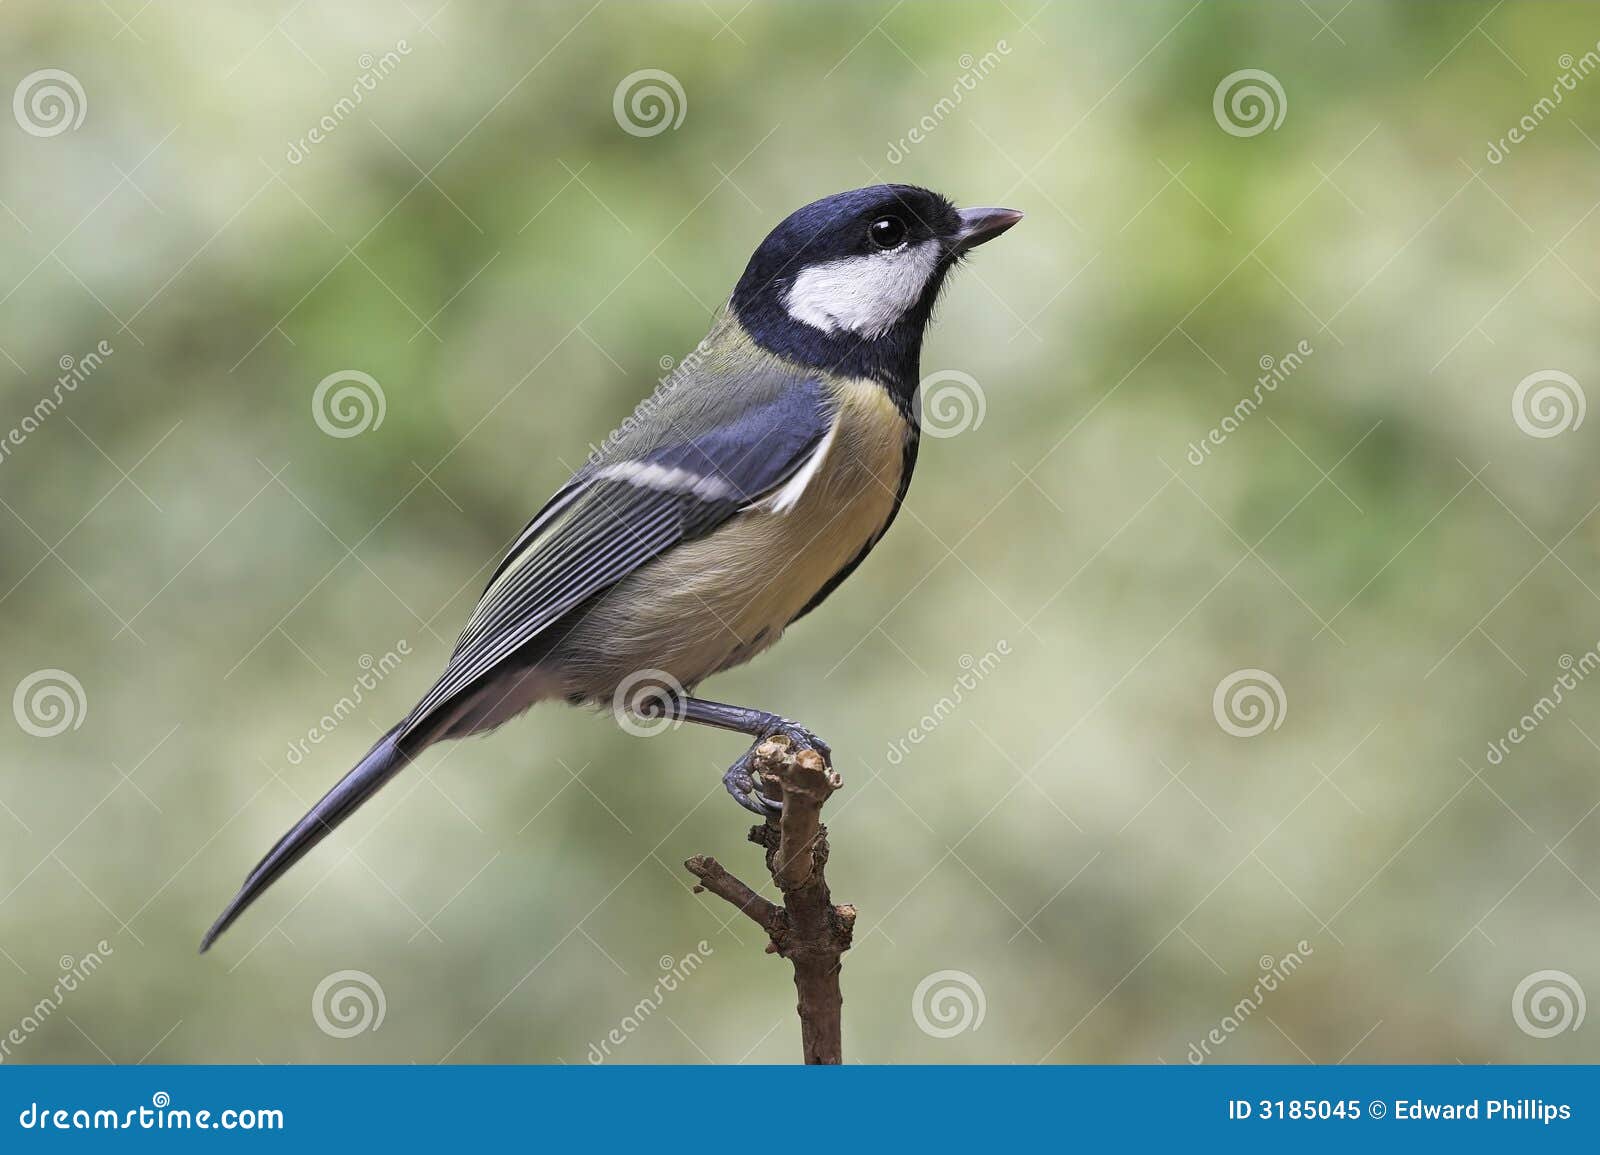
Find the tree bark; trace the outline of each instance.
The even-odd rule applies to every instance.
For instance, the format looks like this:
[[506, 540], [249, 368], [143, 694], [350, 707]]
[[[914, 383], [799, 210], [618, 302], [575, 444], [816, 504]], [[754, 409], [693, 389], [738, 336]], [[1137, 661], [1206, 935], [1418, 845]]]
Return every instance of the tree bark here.
[[825, 876], [829, 850], [826, 827], [821, 824], [821, 807], [843, 783], [819, 750], [793, 749], [782, 736], [759, 745], [755, 757], [757, 777], [767, 795], [783, 803], [781, 814], [751, 828], [748, 840], [765, 848], [766, 867], [783, 897], [782, 907], [770, 902], [707, 855], [690, 858], [684, 865], [698, 880], [697, 890], [707, 890], [728, 902], [762, 928], [770, 938], [766, 950], [790, 961], [794, 974], [805, 1064], [838, 1064], [842, 1062], [842, 994], [840, 984], [841, 956], [851, 945], [856, 912], [852, 906], [833, 904]]

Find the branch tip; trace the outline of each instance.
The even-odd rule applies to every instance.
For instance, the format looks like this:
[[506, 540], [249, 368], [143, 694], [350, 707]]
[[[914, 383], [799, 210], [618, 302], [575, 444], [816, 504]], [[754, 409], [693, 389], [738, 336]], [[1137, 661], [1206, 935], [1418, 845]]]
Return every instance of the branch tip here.
[[759, 790], [783, 805], [780, 813], [749, 829], [748, 840], [765, 848], [767, 867], [784, 903], [781, 907], [765, 899], [708, 856], [694, 855], [684, 865], [700, 881], [694, 891], [708, 890], [737, 908], [769, 933], [765, 951], [788, 959], [794, 970], [804, 1058], [809, 1065], [842, 1063], [840, 966], [842, 953], [851, 947], [856, 911], [852, 904], [833, 905], [825, 877], [829, 848], [826, 828], [821, 821], [822, 806], [844, 783], [823, 752], [809, 747], [793, 749], [787, 736], [779, 735], [760, 743], [753, 752], [753, 771]]

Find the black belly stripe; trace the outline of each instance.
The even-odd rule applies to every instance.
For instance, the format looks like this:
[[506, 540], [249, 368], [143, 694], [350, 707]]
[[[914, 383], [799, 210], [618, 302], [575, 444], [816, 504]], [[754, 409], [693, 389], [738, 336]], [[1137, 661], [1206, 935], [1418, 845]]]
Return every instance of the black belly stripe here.
[[920, 427], [913, 419], [907, 422], [907, 436], [903, 450], [901, 474], [892, 506], [882, 525], [854, 557], [832, 576], [786, 625], [791, 625], [823, 603], [827, 597], [855, 571], [892, 525], [907, 494], [917, 457], [920, 439]]

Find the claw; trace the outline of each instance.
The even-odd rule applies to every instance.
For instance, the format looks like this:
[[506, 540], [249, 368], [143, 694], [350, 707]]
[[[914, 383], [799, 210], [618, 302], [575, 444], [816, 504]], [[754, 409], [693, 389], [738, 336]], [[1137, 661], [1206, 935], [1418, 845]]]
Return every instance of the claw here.
[[781, 718], [762, 739], [765, 740], [780, 736], [787, 740], [792, 750], [813, 749], [820, 753], [831, 765], [831, 747], [817, 735], [804, 727]]
[[762, 818], [781, 811], [781, 803], [771, 799], [757, 786], [750, 767], [751, 753], [747, 752], [723, 775], [723, 782], [727, 791], [740, 806]]
[[772, 799], [760, 788], [753, 770], [757, 753], [765, 743], [779, 739], [793, 751], [808, 749], [817, 751], [831, 764], [831, 750], [827, 743], [805, 728], [780, 718], [752, 744], [751, 748], [732, 765], [723, 777], [724, 786], [738, 804], [752, 813], [765, 818], [782, 812], [781, 801]]

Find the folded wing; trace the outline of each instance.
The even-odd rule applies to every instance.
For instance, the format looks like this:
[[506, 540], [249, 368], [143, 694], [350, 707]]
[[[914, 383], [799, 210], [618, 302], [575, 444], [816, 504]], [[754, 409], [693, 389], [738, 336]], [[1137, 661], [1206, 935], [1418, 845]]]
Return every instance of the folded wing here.
[[623, 441], [580, 471], [525, 529], [497, 568], [459, 639], [446, 671], [401, 725], [398, 739], [425, 729], [486, 676], [573, 609], [679, 543], [702, 536], [782, 484], [801, 468], [824, 438], [833, 416], [832, 399], [816, 376], [795, 371], [772, 371], [759, 380], [722, 384], [727, 393], [687, 413], [682, 405], [655, 415], [653, 426]]

